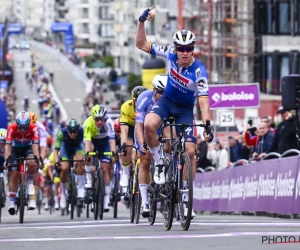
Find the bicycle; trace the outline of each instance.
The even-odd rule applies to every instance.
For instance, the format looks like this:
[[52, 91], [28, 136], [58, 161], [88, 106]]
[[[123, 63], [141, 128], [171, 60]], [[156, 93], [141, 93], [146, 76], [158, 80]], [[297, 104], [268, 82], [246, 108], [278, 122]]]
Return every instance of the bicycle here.
[[121, 193], [119, 184], [120, 176], [120, 164], [119, 155], [117, 151], [115, 155], [114, 154], [115, 162], [113, 171], [113, 175], [112, 177], [113, 181], [113, 185], [110, 197], [110, 202], [113, 207], [113, 218], [117, 218], [118, 206], [118, 202], [120, 201], [121, 197]]
[[[191, 161], [189, 156], [185, 151], [185, 147], [184, 128], [197, 126], [204, 127], [207, 134], [211, 133], [209, 120], [206, 121], [206, 125], [200, 124], [171, 124], [164, 118], [161, 127], [161, 132], [159, 138], [161, 154], [161, 157], [164, 161], [166, 178], [166, 182], [161, 188], [160, 196], [162, 197], [161, 208], [165, 230], [170, 230], [172, 226], [174, 216], [175, 204], [177, 204], [177, 210], [180, 223], [183, 230], [187, 231], [190, 226], [193, 203], [193, 181]], [[171, 156], [165, 157], [163, 146], [168, 140], [170, 140], [171, 150]], [[168, 126], [171, 126], [170, 133], [170, 138], [163, 138], [163, 129]], [[173, 140], [173, 134], [172, 127], [179, 127], [181, 133]], [[183, 187], [183, 170], [185, 170], [188, 178], [187, 187]], [[183, 199], [183, 194], [188, 195], [188, 202]], [[184, 211], [185, 205], [187, 208], [187, 216], [184, 215]]]
[[6, 198], [5, 187], [4, 181], [3, 166], [0, 165], [0, 223], [1, 221], [1, 214], [2, 208], [4, 208], [6, 202]]
[[[97, 152], [87, 152], [86, 156], [96, 156], [96, 172], [94, 175], [92, 183], [91, 194], [93, 205], [94, 219], [96, 220], [99, 218], [101, 220], [103, 219], [104, 207], [104, 200], [105, 192], [104, 194], [105, 189], [104, 182], [104, 178], [101, 165], [101, 157], [106, 156], [114, 156], [114, 152], [99, 152], [95, 151]], [[89, 190], [88, 188], [87, 191]]]
[[[129, 179], [129, 184], [127, 188], [127, 192], [124, 195], [124, 200], [128, 202], [126, 207], [129, 207], [130, 213], [130, 221], [131, 223], [135, 222], [137, 225], [139, 222], [140, 213], [141, 201], [141, 197], [139, 192], [138, 173], [139, 166], [140, 162], [140, 158], [136, 158], [133, 169], [132, 167], [131, 169]], [[128, 153], [127, 152], [125, 148], [137, 148], [133, 145], [126, 145], [126, 143], [123, 143], [122, 148], [123, 148], [122, 152], [124, 156]]]
[[157, 203], [161, 201], [160, 196], [160, 185], [159, 185], [154, 182], [154, 179], [155, 167], [153, 159], [151, 162], [150, 169], [151, 181], [148, 188], [148, 195], [149, 203], [151, 211], [149, 216], [148, 219], [149, 224], [152, 225], [154, 224], [156, 219]]
[[24, 221], [24, 214], [25, 206], [27, 206], [29, 198], [28, 191], [27, 182], [27, 165], [23, 162], [28, 160], [32, 160], [36, 161], [37, 166], [39, 162], [39, 161], [37, 157], [35, 156], [34, 158], [24, 157], [13, 158], [9, 156], [6, 162], [7, 167], [10, 160], [19, 161], [19, 183], [16, 198], [15, 204], [17, 205], [17, 209], [16, 213], [17, 215], [19, 211], [19, 223], [23, 223]]
[[[71, 206], [70, 217], [72, 221], [74, 217], [74, 211], [77, 195], [77, 189], [75, 179], [75, 174], [74, 172], [76, 168], [76, 166], [73, 166], [74, 162], [84, 162], [84, 160], [76, 160], [72, 159], [64, 160], [60, 159], [60, 162], [69, 162], [68, 184], [68, 197], [66, 207], [61, 209], [61, 215], [64, 215], [66, 210], [68, 216], [69, 210], [69, 206]], [[77, 205], [77, 217], [80, 217], [81, 210]]]

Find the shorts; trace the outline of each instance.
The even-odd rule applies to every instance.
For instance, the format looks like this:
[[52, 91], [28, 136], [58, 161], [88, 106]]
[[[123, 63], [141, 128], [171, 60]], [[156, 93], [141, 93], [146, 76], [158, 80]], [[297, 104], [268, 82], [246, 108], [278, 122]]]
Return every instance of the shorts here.
[[[94, 151], [98, 151], [100, 153], [106, 152], [110, 152], [109, 136], [101, 139], [92, 139], [92, 142], [94, 146]], [[103, 163], [107, 163], [110, 164], [111, 160], [110, 156], [104, 156], [101, 158], [101, 162]], [[94, 164], [95, 166], [95, 162], [94, 160]]]
[[72, 160], [74, 155], [80, 154], [84, 155], [85, 154], [84, 147], [83, 143], [81, 143], [77, 146], [76, 147], [72, 147], [68, 146], [65, 142], [63, 142], [60, 148], [60, 158], [62, 158], [62, 160], [68, 160], [70, 157]]
[[134, 129], [135, 131], [134, 126], [128, 125], [128, 137], [126, 137], [130, 140], [134, 141]]
[[26, 158], [27, 157], [30, 155], [33, 155], [32, 146], [30, 145], [31, 146], [19, 147], [12, 147], [11, 152], [11, 157], [9, 169], [8, 171], [19, 171], [19, 166], [20, 160], [13, 160], [13, 158], [17, 158], [22, 157]]
[[3, 170], [4, 160], [4, 156], [0, 156], [0, 172], [4, 171]]
[[[163, 96], [156, 102], [155, 106], [154, 104], [149, 112], [150, 113], [154, 113], [160, 116], [161, 119], [165, 118], [169, 119], [171, 117], [175, 119], [176, 120], [176, 124], [194, 124], [194, 118], [193, 109], [190, 108], [178, 103], [176, 103], [169, 98], [164, 96]], [[197, 130], [196, 127], [186, 127], [184, 130], [185, 141], [188, 142], [193, 142], [195, 145], [197, 140], [196, 138], [197, 134]], [[179, 135], [180, 129], [176, 126], [176, 131], [177, 135]]]

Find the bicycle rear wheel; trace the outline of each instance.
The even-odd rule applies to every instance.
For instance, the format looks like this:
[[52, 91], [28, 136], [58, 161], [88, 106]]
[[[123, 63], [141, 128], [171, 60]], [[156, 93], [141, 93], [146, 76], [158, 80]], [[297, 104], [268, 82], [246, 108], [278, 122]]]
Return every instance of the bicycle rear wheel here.
[[170, 230], [172, 227], [173, 220], [174, 214], [174, 203], [175, 205], [174, 198], [174, 193], [172, 175], [172, 161], [170, 156], [166, 157], [164, 162], [165, 168], [166, 177], [166, 181], [163, 187], [162, 186], [162, 191], [164, 194], [163, 198], [162, 196], [161, 207], [161, 212], [163, 217], [163, 221], [165, 230]]
[[156, 219], [157, 203], [157, 199], [158, 193], [157, 188], [158, 190], [157, 184], [155, 184], [153, 180], [154, 180], [154, 171], [155, 167], [151, 162], [150, 171], [152, 179], [152, 182], [148, 189], [150, 205], [151, 211], [150, 217], [148, 217], [148, 221], [150, 225], [152, 225], [154, 224]]
[[[117, 218], [118, 207], [119, 193], [119, 173], [117, 170], [114, 174], [114, 185], [113, 204], [114, 214], [114, 218]], [[118, 170], [117, 166], [115, 169]], [[116, 162], [115, 164], [117, 164]]]
[[90, 207], [89, 209], [90, 199], [90, 190], [88, 189], [86, 189], [86, 218], [89, 218], [89, 211]]
[[[177, 186], [178, 208], [180, 222], [182, 229], [186, 231], [189, 229], [191, 220], [192, 219], [193, 199], [193, 189], [192, 168], [191, 163], [189, 155], [185, 152], [181, 154], [181, 158], [180, 158], [182, 169], [181, 167], [180, 174], [180, 178], [179, 182]], [[187, 175], [187, 187], [184, 187], [183, 182], [183, 175], [184, 171]], [[184, 214], [184, 210], [186, 206], [187, 211], [186, 215]]]
[[134, 222], [135, 212], [135, 197], [133, 193], [133, 184], [134, 186], [133, 180], [134, 178], [132, 173], [129, 181], [128, 193], [129, 195], [128, 199], [130, 214], [130, 223], [133, 223]]
[[36, 204], [38, 209], [38, 213], [40, 216], [41, 212], [42, 200], [42, 195], [40, 187], [39, 186], [36, 194]]
[[24, 173], [21, 173], [20, 182], [20, 191], [19, 198], [20, 202], [19, 207], [19, 223], [23, 223], [24, 219], [25, 201], [24, 203], [25, 198], [24, 187]]

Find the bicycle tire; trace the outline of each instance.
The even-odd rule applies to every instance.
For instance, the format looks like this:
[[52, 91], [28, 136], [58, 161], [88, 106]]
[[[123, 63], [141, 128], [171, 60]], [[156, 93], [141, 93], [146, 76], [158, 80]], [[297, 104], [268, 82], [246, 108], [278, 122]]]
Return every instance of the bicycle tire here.
[[[163, 197], [162, 199], [161, 206], [161, 210], [163, 217], [164, 229], [167, 231], [171, 229], [172, 228], [174, 213], [174, 204], [175, 206], [174, 197], [174, 193], [172, 177], [172, 161], [171, 157], [167, 156], [164, 162], [166, 174], [166, 181], [163, 187], [163, 191], [164, 190], [167, 197]], [[167, 210], [168, 210], [168, 214], [165, 214]], [[162, 210], [165, 209], [164, 211]]]
[[139, 224], [140, 215], [141, 201], [141, 195], [139, 189], [138, 175], [139, 169], [139, 163], [136, 167], [136, 172], [134, 178], [136, 179], [135, 182], [134, 197], [135, 195], [135, 224]]
[[149, 187], [151, 191], [150, 192], [149, 196], [151, 212], [150, 217], [148, 217], [148, 219], [149, 225], [153, 225], [155, 223], [156, 217], [157, 206], [156, 195], [156, 185], [153, 180], [154, 180], [154, 168], [152, 165], [151, 167], [152, 183], [154, 183], [154, 186], [150, 185], [152, 186]]
[[89, 218], [89, 209], [90, 195], [90, 191], [88, 188], [86, 191], [86, 218]]
[[74, 218], [74, 209], [75, 191], [74, 193], [75, 185], [75, 178], [74, 173], [71, 173], [71, 176], [70, 187], [69, 187], [71, 192], [70, 201], [71, 206], [71, 210], [70, 215], [72, 221]]
[[19, 223], [23, 223], [24, 221], [24, 213], [25, 207], [24, 200], [25, 196], [24, 191], [24, 173], [21, 173], [20, 188], [20, 193], [19, 197], [20, 201], [19, 208]]
[[4, 202], [3, 194], [4, 192], [4, 182], [3, 177], [0, 177], [0, 224], [1, 222], [1, 217], [2, 205]]
[[77, 206], [76, 207], [77, 217], [79, 218], [81, 214], [81, 208]]
[[129, 196], [128, 199], [130, 215], [130, 223], [133, 223], [134, 222], [135, 214], [135, 197], [133, 193], [133, 175], [131, 175], [129, 182], [129, 188], [128, 192]]
[[36, 202], [38, 210], [38, 214], [41, 215], [41, 208], [42, 204], [41, 197], [40, 198], [41, 194], [40, 188], [38, 188], [36, 195]]
[[101, 220], [103, 219], [104, 205], [104, 182], [103, 177], [102, 170], [100, 167], [97, 171], [96, 185], [94, 207], [94, 217], [96, 221], [99, 218]]
[[182, 181], [183, 173], [183, 169], [187, 167], [188, 167], [187, 173], [188, 175], [188, 190], [189, 190], [188, 194], [187, 211], [188, 209], [187, 215], [185, 218], [184, 214], [179, 215], [180, 221], [181, 226], [184, 231], [186, 231], [189, 229], [192, 217], [191, 214], [192, 214], [193, 202], [193, 189], [192, 168], [190, 159], [189, 155], [185, 152], [184, 151], [181, 155], [182, 169], [180, 170], [181, 174], [181, 178], [180, 182], [177, 187], [178, 202], [179, 208], [178, 206], [179, 213], [181, 213], [184, 211], [183, 206], [182, 195], [179, 191], [183, 189], [183, 179]]
[[117, 170], [118, 170], [118, 168], [114, 168], [116, 169], [116, 173], [113, 174], [115, 175], [114, 182], [114, 189], [113, 206], [114, 212], [113, 217], [116, 218], [117, 218], [118, 208], [119, 191], [119, 174]]

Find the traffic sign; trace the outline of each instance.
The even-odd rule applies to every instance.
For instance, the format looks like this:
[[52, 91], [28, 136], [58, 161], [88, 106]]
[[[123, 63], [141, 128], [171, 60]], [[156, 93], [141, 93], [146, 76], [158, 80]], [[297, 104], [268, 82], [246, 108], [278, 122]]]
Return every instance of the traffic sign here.
[[227, 110], [225, 111], [220, 111], [219, 114], [219, 121], [220, 127], [228, 127], [235, 126], [235, 114], [234, 110]]

